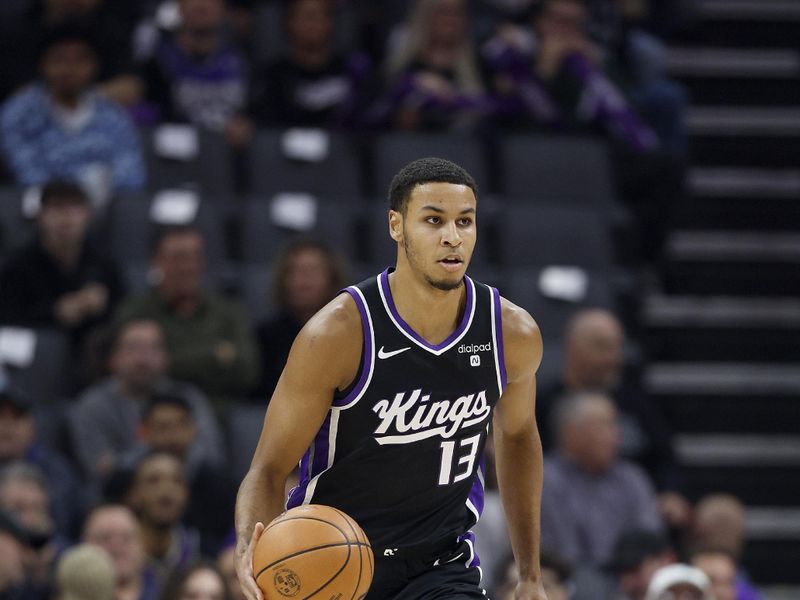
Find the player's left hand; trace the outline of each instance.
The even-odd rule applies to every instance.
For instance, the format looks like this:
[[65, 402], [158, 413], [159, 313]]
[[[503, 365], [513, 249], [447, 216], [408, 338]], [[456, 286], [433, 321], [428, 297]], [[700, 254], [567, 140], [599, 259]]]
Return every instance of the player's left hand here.
[[514, 600], [547, 600], [547, 596], [543, 586], [541, 583], [526, 581], [522, 581], [517, 584], [514, 595]]

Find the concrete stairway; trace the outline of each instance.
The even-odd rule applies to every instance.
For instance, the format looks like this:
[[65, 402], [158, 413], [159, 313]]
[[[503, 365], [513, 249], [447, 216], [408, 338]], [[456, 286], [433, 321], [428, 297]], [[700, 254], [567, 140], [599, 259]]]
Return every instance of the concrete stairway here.
[[770, 598], [800, 597], [800, 581], [800, 405], [800, 3], [795, 0], [698, 0], [698, 23], [670, 49], [669, 68], [672, 75], [688, 86], [693, 104], [686, 118], [691, 137], [690, 201], [679, 209], [667, 245], [668, 258], [662, 289], [652, 289], [643, 305], [645, 344], [652, 361], [645, 378], [650, 391], [661, 400], [677, 431], [676, 450], [687, 471], [689, 492], [695, 498], [709, 492], [726, 491], [738, 495], [748, 506], [749, 542], [744, 562], [756, 582], [775, 587]]

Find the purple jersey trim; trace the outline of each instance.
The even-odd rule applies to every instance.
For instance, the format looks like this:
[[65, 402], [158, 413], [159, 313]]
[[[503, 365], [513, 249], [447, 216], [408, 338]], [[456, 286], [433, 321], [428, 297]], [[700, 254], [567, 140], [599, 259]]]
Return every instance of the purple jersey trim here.
[[502, 325], [501, 305], [499, 291], [495, 288], [491, 288], [492, 292], [492, 300], [494, 305], [495, 333], [497, 341], [496, 347], [497, 357], [500, 373], [503, 392], [507, 386], [507, 373], [505, 364]]
[[300, 482], [289, 493], [287, 501], [287, 508], [292, 508], [303, 504], [309, 483], [316, 476], [328, 468], [329, 438], [331, 415], [330, 410], [311, 445], [302, 458], [300, 465]]
[[475, 534], [470, 530], [458, 537], [458, 542], [469, 541], [473, 551], [471, 560], [467, 566], [471, 568], [478, 567], [480, 566], [480, 560], [475, 549]]
[[394, 319], [404, 331], [421, 345], [433, 351], [438, 351], [446, 347], [463, 334], [469, 323], [474, 301], [473, 286], [469, 284], [471, 280], [466, 275], [464, 276], [466, 291], [466, 306], [459, 326], [451, 334], [447, 339], [436, 345], [432, 345], [423, 338], [406, 323], [400, 315], [396, 308], [392, 295], [388, 279], [389, 268], [379, 275], [379, 283], [384, 293], [389, 310]]
[[346, 396], [333, 402], [334, 406], [341, 407], [349, 404], [358, 397], [364, 389], [374, 360], [373, 335], [367, 308], [360, 294], [352, 287], [348, 287], [341, 291], [347, 293], [353, 298], [359, 311], [361, 319], [363, 333], [362, 337], [363, 341], [363, 363], [360, 372], [358, 381]]

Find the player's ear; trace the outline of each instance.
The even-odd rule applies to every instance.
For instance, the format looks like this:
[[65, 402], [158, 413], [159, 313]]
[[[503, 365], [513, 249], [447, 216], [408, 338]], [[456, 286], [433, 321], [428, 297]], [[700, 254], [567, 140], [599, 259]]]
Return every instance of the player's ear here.
[[403, 229], [402, 224], [402, 215], [399, 211], [389, 210], [389, 232], [392, 239], [397, 242], [401, 243], [403, 239], [402, 233]]

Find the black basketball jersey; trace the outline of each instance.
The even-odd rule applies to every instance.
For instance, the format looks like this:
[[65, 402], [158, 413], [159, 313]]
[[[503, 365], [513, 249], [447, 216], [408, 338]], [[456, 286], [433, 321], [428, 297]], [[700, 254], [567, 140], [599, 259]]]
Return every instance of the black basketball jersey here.
[[364, 529], [378, 555], [391, 555], [396, 548], [432, 544], [447, 538], [472, 540], [468, 529], [477, 521], [483, 506], [484, 477], [483, 453], [492, 411], [506, 384], [499, 298], [497, 290], [465, 277], [466, 297], [464, 313], [456, 330], [442, 343], [433, 346], [420, 337], [399, 315], [392, 298], [387, 271], [343, 291], [353, 296], [361, 315], [364, 337], [359, 376], [346, 392], [335, 397], [327, 417], [300, 464], [300, 484], [289, 493], [288, 508], [308, 503], [330, 504], [350, 514]]

